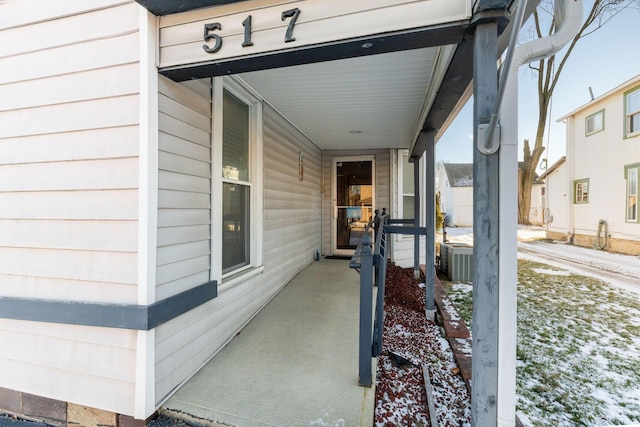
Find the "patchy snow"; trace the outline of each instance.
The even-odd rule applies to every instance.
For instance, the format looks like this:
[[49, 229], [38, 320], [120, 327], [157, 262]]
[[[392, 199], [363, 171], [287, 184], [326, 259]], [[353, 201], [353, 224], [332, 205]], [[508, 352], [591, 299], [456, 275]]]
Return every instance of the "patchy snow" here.
[[[323, 427], [347, 427], [344, 419], [339, 418], [332, 423], [325, 422], [323, 418], [318, 418], [311, 421], [310, 420], [309, 426], [311, 426], [316, 427], [314, 426]], [[327, 415], [329, 415], [328, 412]]]
[[518, 413], [526, 425], [553, 425], [560, 426], [622, 424], [637, 422], [640, 418], [640, 351], [638, 327], [633, 325], [640, 319], [640, 305], [635, 296], [588, 277], [573, 275], [561, 277], [557, 276], [541, 275], [535, 271], [540, 265], [525, 261], [519, 266], [518, 331]]
[[[546, 274], [550, 271], [567, 271], [561, 268], [523, 260], [519, 264], [517, 362], [517, 414], [525, 426], [602, 426], [610, 424], [627, 425], [640, 422], [640, 304], [637, 295], [583, 275], [572, 274], [568, 275]], [[450, 288], [450, 297], [458, 303], [471, 291], [469, 287], [456, 285]]]
[[[640, 258], [636, 256], [613, 253], [595, 249], [576, 246], [558, 242], [542, 241], [546, 236], [544, 228], [533, 226], [519, 226], [517, 235], [518, 241], [518, 258], [531, 260], [564, 270], [570, 273], [578, 274], [599, 279], [613, 286], [640, 294]], [[448, 241], [473, 245], [473, 229], [466, 227], [462, 228], [446, 228]], [[442, 232], [437, 234], [442, 240]]]
[[546, 268], [535, 268], [534, 270], [536, 273], [543, 274], [561, 276], [569, 276], [571, 273], [569, 271], [561, 270], [554, 270]]
[[471, 355], [472, 353], [471, 341], [469, 339], [463, 338], [453, 338], [454, 340], [458, 345], [459, 350], [463, 353]]
[[427, 403], [422, 365], [427, 365], [432, 386], [435, 411], [439, 426], [466, 427], [470, 426], [470, 397], [453, 356], [452, 350], [436, 324], [426, 319], [424, 312], [424, 290], [415, 282], [411, 269], [404, 275], [399, 267], [389, 265], [387, 272], [382, 354], [378, 358], [376, 381], [376, 404], [374, 426], [379, 427], [404, 426], [430, 426], [430, 416]]

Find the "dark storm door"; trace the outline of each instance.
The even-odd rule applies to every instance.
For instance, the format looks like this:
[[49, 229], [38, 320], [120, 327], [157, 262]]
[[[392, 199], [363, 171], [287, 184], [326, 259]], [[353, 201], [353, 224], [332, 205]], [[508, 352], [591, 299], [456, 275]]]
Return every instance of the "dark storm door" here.
[[374, 161], [373, 156], [362, 156], [358, 157], [334, 158], [334, 168], [333, 209], [334, 213], [333, 248], [334, 254], [341, 255], [351, 255], [362, 237], [366, 225], [373, 217], [375, 191], [374, 184]]

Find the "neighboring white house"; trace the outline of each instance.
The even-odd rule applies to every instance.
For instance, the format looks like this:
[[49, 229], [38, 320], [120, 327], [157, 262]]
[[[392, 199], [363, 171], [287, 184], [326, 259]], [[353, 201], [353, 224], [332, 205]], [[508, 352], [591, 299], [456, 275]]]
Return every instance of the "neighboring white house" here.
[[[559, 240], [568, 240], [580, 246], [593, 246], [617, 252], [635, 254], [640, 254], [640, 221], [638, 207], [638, 177], [640, 173], [640, 74], [559, 119], [566, 123], [566, 162], [545, 174], [546, 181], [555, 180], [551, 185], [556, 194], [547, 201], [550, 215], [554, 220], [549, 223], [548, 237]], [[567, 176], [562, 184], [562, 175]], [[563, 200], [559, 193], [566, 195]]]
[[440, 192], [441, 211], [445, 214], [445, 225], [449, 227], [467, 227], [473, 225], [473, 163], [439, 163], [436, 170], [436, 191]]
[[[440, 192], [441, 209], [445, 215], [445, 225], [449, 227], [469, 227], [473, 225], [473, 163], [438, 163], [436, 170], [436, 191]], [[543, 221], [542, 195], [543, 189], [543, 183], [536, 178], [533, 184], [531, 192], [530, 219], [531, 224], [542, 225]]]
[[[0, 2], [0, 343], [0, 410], [22, 412], [25, 395], [47, 410], [105, 411], [139, 425], [230, 340], [285, 284], [319, 255], [350, 255], [375, 208], [387, 207], [393, 216], [413, 218], [412, 158], [419, 162], [421, 178], [434, 169], [424, 161], [425, 140], [433, 146], [436, 133], [454, 113], [460, 96], [473, 79], [473, 49], [496, 48], [498, 36], [472, 49], [465, 34], [491, 20], [493, 8], [504, 11], [518, 2], [456, 0], [300, 1], [293, 3], [274, 0], [147, 0], [36, 0]], [[405, 265], [412, 257], [413, 237], [396, 236], [390, 257]]]
[[539, 178], [545, 182], [543, 201], [544, 213], [544, 223], [548, 235], [555, 233], [561, 233], [564, 237], [567, 221], [567, 216], [566, 201], [567, 197], [566, 186], [566, 157], [563, 156], [545, 171]]

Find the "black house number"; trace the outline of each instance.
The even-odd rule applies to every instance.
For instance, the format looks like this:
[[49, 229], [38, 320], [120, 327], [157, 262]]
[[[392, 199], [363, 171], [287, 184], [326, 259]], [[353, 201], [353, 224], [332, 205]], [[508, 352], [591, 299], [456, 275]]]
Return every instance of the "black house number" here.
[[[223, 29], [220, 23], [216, 22], [217, 23], [208, 23], [204, 25], [204, 32], [203, 37], [205, 44], [202, 46], [205, 52], [210, 53], [216, 53], [221, 49], [223, 41], [222, 37], [215, 32]], [[293, 31], [298, 18], [301, 12], [299, 8], [295, 8], [281, 12], [281, 20], [284, 21], [290, 19], [285, 33], [284, 42], [287, 43], [297, 40], [293, 36]], [[253, 42], [251, 41], [252, 31], [252, 18], [249, 14], [244, 21], [241, 22], [244, 29], [244, 39], [241, 47], [253, 46]]]

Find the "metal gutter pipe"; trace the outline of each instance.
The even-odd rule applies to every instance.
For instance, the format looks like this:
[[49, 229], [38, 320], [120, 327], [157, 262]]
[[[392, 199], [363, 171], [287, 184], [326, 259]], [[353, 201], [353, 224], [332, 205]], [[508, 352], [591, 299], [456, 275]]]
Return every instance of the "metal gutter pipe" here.
[[[505, 81], [505, 108], [497, 107], [500, 112], [501, 131], [499, 159], [500, 168], [499, 175], [500, 188], [499, 193], [499, 280], [498, 361], [498, 385], [497, 408], [498, 415], [497, 426], [502, 427], [513, 427], [515, 423], [516, 381], [516, 317], [517, 295], [517, 248], [518, 164], [518, 70], [521, 65], [547, 57], [556, 53], [572, 40], [582, 26], [583, 14], [583, 0], [556, 0], [555, 5], [556, 30], [553, 35], [526, 43], [515, 50], [512, 65], [502, 73], [508, 72], [508, 77]], [[520, 6], [525, 6], [527, 1], [522, 1]], [[514, 32], [519, 31], [514, 26]]]
[[525, 13], [527, 0], [521, 0], [518, 6], [517, 11], [509, 41], [507, 55], [502, 68], [503, 70], [500, 79], [500, 83], [493, 113], [492, 114], [485, 134], [478, 138], [478, 149], [485, 154], [493, 154], [498, 150], [500, 145], [499, 140], [499, 135], [495, 139], [495, 132], [498, 124], [498, 120], [500, 109], [510, 74], [508, 71], [510, 70], [518, 37]]

